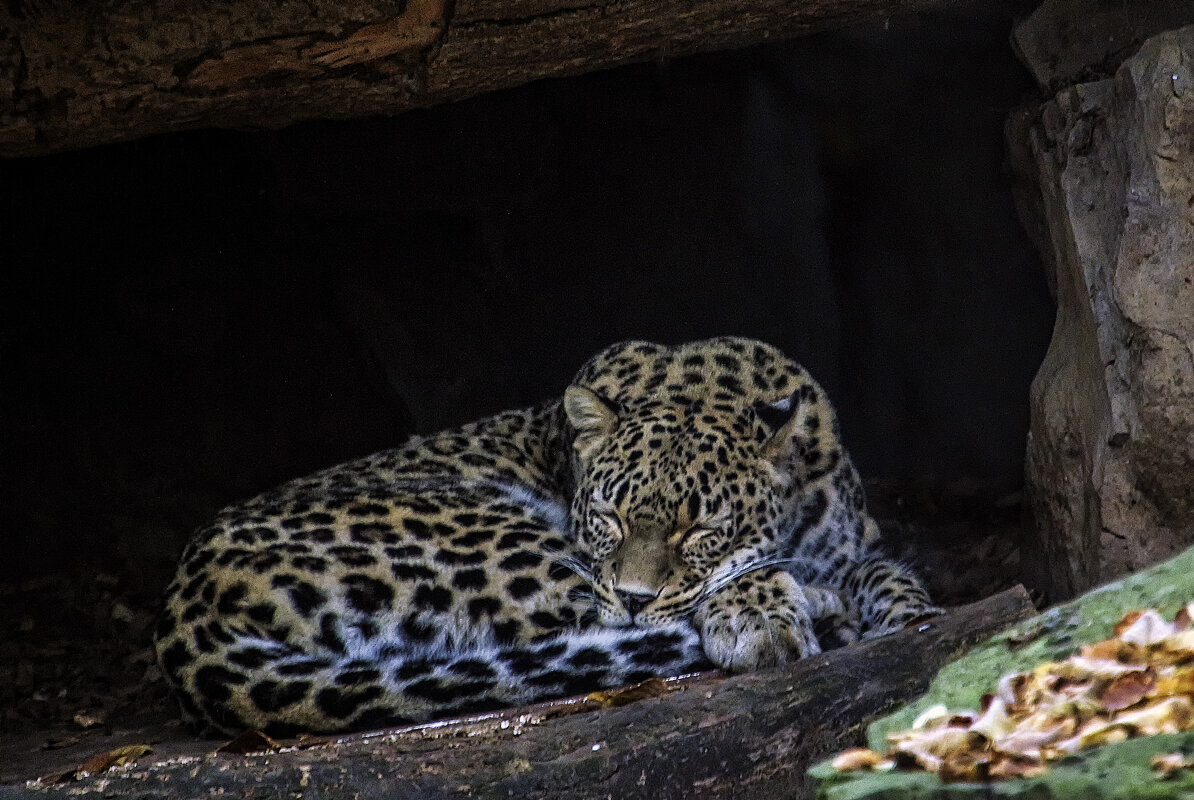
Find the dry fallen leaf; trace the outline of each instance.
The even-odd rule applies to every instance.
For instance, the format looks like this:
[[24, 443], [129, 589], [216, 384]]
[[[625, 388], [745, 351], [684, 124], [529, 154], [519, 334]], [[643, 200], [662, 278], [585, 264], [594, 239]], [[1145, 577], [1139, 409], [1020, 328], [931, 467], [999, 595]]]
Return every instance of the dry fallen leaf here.
[[980, 752], [969, 751], [942, 761], [938, 773], [943, 782], [978, 782], [987, 780], [991, 765], [991, 759]]
[[1144, 646], [1150, 645], [1176, 633], [1176, 627], [1171, 623], [1165, 622], [1155, 610], [1148, 609], [1139, 613], [1134, 620], [1120, 631], [1121, 626], [1127, 621], [1129, 614], [1116, 626], [1115, 637], [1130, 644], [1136, 644]]
[[105, 771], [114, 767], [126, 765], [152, 752], [152, 748], [147, 745], [127, 745], [92, 757], [83, 763], [76, 771], [77, 777], [83, 777]]
[[1156, 672], [1150, 668], [1141, 671], [1125, 673], [1115, 678], [1103, 688], [1097, 697], [1099, 701], [1107, 710], [1114, 711], [1121, 710], [1134, 705], [1150, 693], [1156, 687]]
[[1194, 666], [1164, 666], [1159, 669], [1154, 695], [1159, 696], [1184, 695], [1194, 697]]
[[104, 725], [105, 721], [102, 714], [94, 713], [81, 712], [74, 715], [73, 722], [81, 728], [87, 729]]
[[971, 730], [981, 734], [991, 741], [997, 740], [1011, 733], [1015, 727], [1015, 719], [1008, 714], [1006, 704], [1002, 697], [995, 696], [990, 701], [985, 712], [970, 726]]
[[1080, 654], [1086, 658], [1103, 660], [1120, 661], [1126, 663], [1131, 663], [1139, 660], [1138, 656], [1144, 652], [1134, 645], [1129, 645], [1121, 640], [1113, 638], [1081, 647]]
[[918, 716], [913, 722], [911, 726], [913, 730], [931, 729], [939, 726], [945, 724], [949, 716], [949, 712], [945, 705], [941, 704], [937, 704], [927, 709]]
[[1053, 727], [1035, 729], [1021, 727], [995, 741], [992, 746], [995, 751], [1014, 759], [1030, 761], [1041, 761], [1045, 751], [1059, 741], [1071, 736], [1076, 727], [1071, 720], [1060, 720]]
[[594, 692], [586, 695], [585, 699], [602, 704], [607, 707], [617, 707], [627, 705], [647, 698], [663, 696], [670, 693], [667, 682], [660, 678], [650, 678], [641, 682], [625, 688]]
[[1181, 695], [1165, 698], [1142, 708], [1124, 712], [1115, 717], [1116, 722], [1134, 728], [1139, 735], [1154, 735], [1160, 733], [1175, 733], [1189, 728], [1194, 715], [1194, 709], [1189, 698]]
[[865, 748], [851, 748], [840, 753], [833, 761], [833, 767], [839, 771], [870, 770], [884, 770], [894, 768], [893, 760], [875, 751]]
[[1132, 625], [1146, 612], [1142, 609], [1127, 612], [1113, 627], [1111, 638], [1116, 639], [1121, 638], [1121, 635]]
[[67, 748], [75, 745], [87, 738], [87, 733], [79, 733], [59, 738], [49, 738], [40, 747], [41, 750], [51, 750]]
[[1194, 603], [1191, 603], [1179, 610], [1175, 616], [1174, 625], [1178, 632], [1182, 632], [1190, 628], [1192, 620], [1194, 620]]
[[1036, 777], [1045, 773], [1046, 768], [1042, 762], [1032, 759], [1023, 759], [1011, 758], [1001, 760], [991, 766], [988, 771], [988, 779], [995, 780]]
[[1172, 778], [1180, 771], [1194, 766], [1194, 762], [1187, 758], [1182, 752], [1173, 753], [1154, 756], [1151, 762], [1151, 767], [1159, 772], [1159, 777], [1165, 779]]
[[279, 744], [263, 732], [258, 730], [246, 730], [217, 749], [215, 753], [241, 755], [246, 754], [274, 752], [282, 748]]
[[126, 765], [152, 752], [152, 748], [147, 745], [128, 745], [95, 755], [85, 761], [76, 768], [40, 778], [39, 782], [45, 784], [62, 783], [80, 779], [106, 771], [114, 767]]
[[1170, 663], [1179, 664], [1194, 661], [1194, 629], [1177, 632], [1161, 641], [1156, 645], [1164, 652], [1164, 658]]

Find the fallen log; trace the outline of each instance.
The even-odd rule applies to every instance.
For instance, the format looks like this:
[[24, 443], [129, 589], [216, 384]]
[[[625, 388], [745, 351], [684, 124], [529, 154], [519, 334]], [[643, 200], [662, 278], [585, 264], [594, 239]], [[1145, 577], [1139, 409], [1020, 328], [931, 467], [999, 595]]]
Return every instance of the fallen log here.
[[577, 74], [638, 61], [732, 48], [944, 5], [948, 0], [727, 0], [373, 0], [221, 0], [198, 4], [177, 0], [115, 0], [103, 3], [59, 3], [46, 0], [13, 0], [0, 6], [0, 156], [35, 155], [199, 127], [281, 127], [300, 120], [386, 114], [455, 100], [547, 77]]
[[929, 621], [915, 629], [813, 657], [790, 667], [731, 677], [706, 677], [680, 682], [655, 695], [615, 707], [618, 697], [543, 704], [489, 715], [332, 739], [305, 740], [277, 751], [253, 755], [220, 754], [135, 766], [63, 784], [0, 788], [0, 799], [65, 794], [82, 797], [150, 799], [223, 795], [250, 798], [314, 796], [322, 798], [454, 798], [458, 797], [585, 798], [811, 797], [805, 770], [815, 758], [860, 742], [865, 723], [922, 693], [935, 672], [947, 661], [1034, 611], [1026, 591], [1017, 587]]

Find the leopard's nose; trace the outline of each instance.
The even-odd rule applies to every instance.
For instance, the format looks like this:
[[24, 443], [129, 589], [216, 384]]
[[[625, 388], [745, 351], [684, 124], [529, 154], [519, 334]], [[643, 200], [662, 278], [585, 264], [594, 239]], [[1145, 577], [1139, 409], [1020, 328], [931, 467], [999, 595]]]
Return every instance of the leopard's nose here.
[[622, 590], [614, 590], [617, 596], [632, 618], [636, 616], [654, 597], [654, 595], [647, 593], [634, 592]]

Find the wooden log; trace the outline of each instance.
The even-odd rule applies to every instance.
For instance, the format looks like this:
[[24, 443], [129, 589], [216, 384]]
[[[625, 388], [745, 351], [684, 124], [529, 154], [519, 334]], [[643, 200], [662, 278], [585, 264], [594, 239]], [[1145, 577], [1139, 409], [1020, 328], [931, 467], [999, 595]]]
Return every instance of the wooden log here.
[[280, 127], [300, 120], [384, 114], [451, 101], [547, 77], [571, 75], [639, 61], [743, 46], [947, 4], [948, 0], [452, 0], [223, 0], [198, 4], [180, 0], [118, 0], [102, 3], [13, 0], [0, 6], [0, 156], [34, 155], [198, 127]]
[[585, 714], [585, 702], [548, 704], [475, 718], [307, 743], [295, 749], [259, 755], [220, 755], [135, 767], [53, 787], [0, 787], [0, 799], [63, 793], [76, 797], [135, 797], [144, 799], [225, 795], [230, 797], [411, 798], [515, 797], [524, 800], [539, 798], [784, 798], [812, 796], [804, 771], [813, 760], [860, 741], [864, 724], [923, 692], [932, 676], [946, 661], [1034, 611], [1026, 592], [1020, 586], [934, 619], [915, 629], [807, 659], [787, 668], [683, 683], [672, 692]]

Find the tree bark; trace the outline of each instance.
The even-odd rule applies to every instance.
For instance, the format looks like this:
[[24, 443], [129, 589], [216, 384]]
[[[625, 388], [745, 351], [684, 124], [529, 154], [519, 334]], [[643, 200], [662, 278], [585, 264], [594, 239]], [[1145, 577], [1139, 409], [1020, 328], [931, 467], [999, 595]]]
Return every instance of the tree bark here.
[[[1026, 592], [1018, 587], [900, 633], [810, 658], [784, 669], [691, 682], [658, 696], [588, 713], [594, 702], [545, 704], [472, 719], [304, 744], [298, 749], [250, 756], [220, 754], [111, 772], [56, 787], [70, 796], [143, 799], [223, 795], [232, 797], [409, 798], [505, 797], [532, 798], [787, 798], [812, 796], [804, 771], [813, 760], [861, 740], [863, 724], [925, 691], [931, 677], [945, 662], [999, 630], [1034, 613]], [[47, 788], [0, 787], [0, 799], [46, 795]]]
[[79, 3], [68, 0], [12, 0], [0, 7], [0, 156], [34, 155], [198, 127], [280, 127], [300, 120], [384, 114], [451, 101], [547, 77], [577, 74], [632, 62], [743, 46], [946, 4], [949, 0], [455, 0], [226, 0], [197, 4], [179, 0], [114, 0], [104, 3]]

